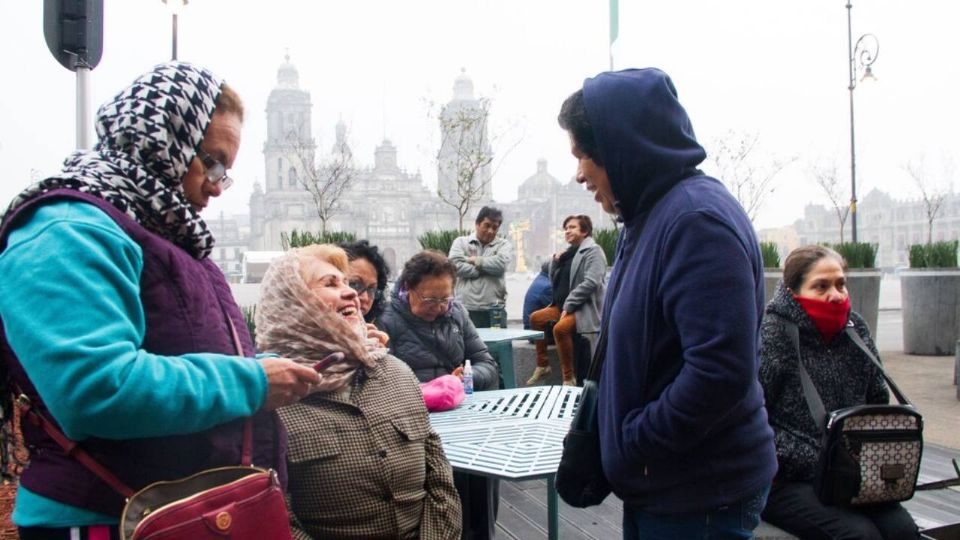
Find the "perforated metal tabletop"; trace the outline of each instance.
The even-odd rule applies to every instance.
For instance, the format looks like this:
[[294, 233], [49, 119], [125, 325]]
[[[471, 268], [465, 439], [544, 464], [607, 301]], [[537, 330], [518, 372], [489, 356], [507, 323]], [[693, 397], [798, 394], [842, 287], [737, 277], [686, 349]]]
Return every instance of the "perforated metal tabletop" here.
[[556, 472], [562, 449], [562, 441], [568, 430], [580, 392], [578, 387], [541, 386], [528, 388], [480, 392], [468, 396], [460, 407], [454, 410], [430, 415], [431, 424], [441, 437], [445, 452], [454, 469], [494, 477], [509, 479], [527, 479], [551, 475]]
[[514, 480], [548, 478], [549, 538], [556, 538], [557, 518], [557, 500], [553, 482], [562, 453], [562, 441], [568, 430], [580, 397], [581, 388], [566, 386], [538, 386], [525, 388], [478, 392], [468, 396], [456, 410], [430, 414], [430, 422], [441, 438], [446, 456], [455, 470], [490, 477]]

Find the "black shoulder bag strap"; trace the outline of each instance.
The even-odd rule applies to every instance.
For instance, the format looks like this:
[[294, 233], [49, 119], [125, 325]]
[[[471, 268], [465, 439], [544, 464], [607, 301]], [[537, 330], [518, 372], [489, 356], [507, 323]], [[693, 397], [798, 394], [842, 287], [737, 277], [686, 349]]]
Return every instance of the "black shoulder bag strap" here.
[[798, 325], [794, 322], [786, 319], [777, 315], [770, 315], [781, 321], [786, 332], [789, 336], [796, 352], [802, 389], [805, 400], [816, 425], [822, 429], [825, 425], [826, 419], [826, 412], [822, 401], [809, 374], [803, 365], [799, 342], [799, 330]]

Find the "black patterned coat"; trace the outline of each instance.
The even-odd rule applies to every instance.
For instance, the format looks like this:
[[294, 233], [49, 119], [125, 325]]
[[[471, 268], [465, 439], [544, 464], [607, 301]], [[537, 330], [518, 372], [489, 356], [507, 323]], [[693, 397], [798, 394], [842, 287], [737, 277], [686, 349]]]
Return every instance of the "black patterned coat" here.
[[[773, 300], [766, 306], [762, 329], [760, 380], [764, 392], [769, 421], [774, 431], [779, 470], [777, 480], [812, 481], [821, 446], [822, 426], [816, 426], [803, 395], [796, 350], [781, 320], [770, 315], [777, 315], [798, 324], [802, 360], [823, 402], [826, 411], [863, 404], [884, 404], [889, 402], [888, 390], [878, 369], [845, 333], [838, 334], [830, 343], [826, 343], [810, 318], [781, 282]], [[848, 320], [875, 356], [879, 356], [864, 319], [852, 310]]]

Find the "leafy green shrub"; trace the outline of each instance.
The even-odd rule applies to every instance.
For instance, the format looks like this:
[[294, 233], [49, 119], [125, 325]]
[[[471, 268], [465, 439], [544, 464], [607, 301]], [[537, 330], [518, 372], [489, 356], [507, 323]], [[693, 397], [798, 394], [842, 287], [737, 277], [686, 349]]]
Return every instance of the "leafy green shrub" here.
[[356, 240], [355, 234], [349, 232], [339, 231], [328, 231], [324, 233], [299, 232], [295, 229], [288, 234], [285, 232], [281, 232], [281, 244], [284, 250], [318, 244], [335, 244], [343, 242], [352, 242]]
[[614, 228], [601, 228], [599, 229], [595, 229], [592, 234], [595, 242], [602, 248], [607, 259], [607, 264], [611, 266], [614, 260], [617, 240], [620, 232]]
[[256, 325], [255, 320], [256, 308], [256, 304], [252, 305], [246, 306], [241, 306], [241, 310], [246, 324], [253, 342], [256, 343]]
[[780, 268], [780, 258], [778, 244], [775, 242], [760, 242], [760, 247], [764, 268]]
[[428, 231], [418, 237], [418, 241], [422, 248], [435, 250], [445, 254], [448, 254], [455, 239], [461, 236], [469, 235], [470, 231], [458, 231], [450, 228], [450, 230]]
[[831, 245], [826, 245], [839, 253], [846, 261], [849, 268], [854, 269], [870, 269], [875, 268], [876, 257], [878, 245], [864, 242], [843, 242]]
[[960, 242], [954, 240], [952, 241], [943, 241], [927, 244], [917, 244], [909, 246], [909, 263], [911, 268], [956, 268], [958, 265], [958, 246]]

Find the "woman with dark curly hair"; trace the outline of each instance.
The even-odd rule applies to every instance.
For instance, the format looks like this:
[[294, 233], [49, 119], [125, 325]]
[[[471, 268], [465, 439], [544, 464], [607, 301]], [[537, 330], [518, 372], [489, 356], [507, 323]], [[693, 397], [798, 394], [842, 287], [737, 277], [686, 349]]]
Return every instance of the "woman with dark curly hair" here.
[[377, 247], [370, 244], [366, 239], [338, 245], [346, 251], [349, 261], [349, 286], [357, 291], [365, 321], [373, 324], [385, 308], [385, 290], [390, 273], [390, 269]]

